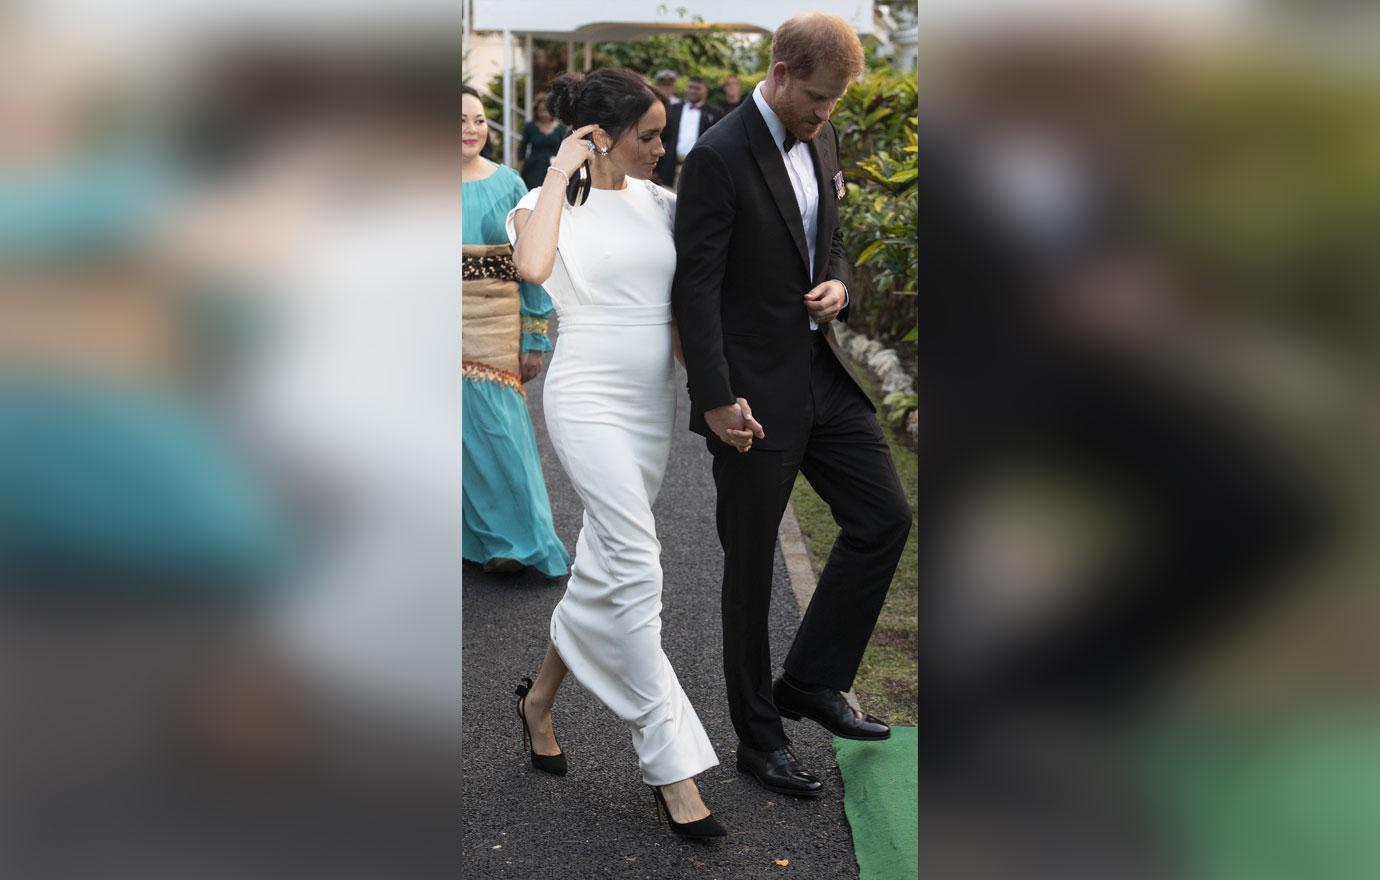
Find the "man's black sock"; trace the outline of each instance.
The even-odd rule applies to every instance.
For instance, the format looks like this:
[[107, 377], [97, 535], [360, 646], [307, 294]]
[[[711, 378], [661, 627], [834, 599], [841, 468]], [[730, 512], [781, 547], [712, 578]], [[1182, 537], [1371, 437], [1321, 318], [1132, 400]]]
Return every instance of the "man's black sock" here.
[[783, 672], [783, 679], [786, 683], [799, 690], [808, 693], [818, 693], [830, 690], [825, 687], [801, 681], [788, 672]]

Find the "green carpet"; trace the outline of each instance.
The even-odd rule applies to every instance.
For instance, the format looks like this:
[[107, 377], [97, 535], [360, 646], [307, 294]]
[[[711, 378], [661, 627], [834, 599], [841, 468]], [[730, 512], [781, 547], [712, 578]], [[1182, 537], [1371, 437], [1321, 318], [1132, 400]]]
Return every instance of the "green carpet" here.
[[836, 738], [834, 742], [838, 765], [843, 779], [845, 812], [851, 827], [860, 880], [914, 880], [918, 873], [917, 806], [918, 766], [917, 755], [917, 729], [913, 727], [893, 727], [891, 739], [883, 742], [859, 742]]
[[1195, 880], [1371, 880], [1380, 877], [1380, 725], [1372, 720], [1352, 723], [1316, 720], [1245, 731], [1160, 731], [1148, 740], [1141, 769], [1188, 873]]

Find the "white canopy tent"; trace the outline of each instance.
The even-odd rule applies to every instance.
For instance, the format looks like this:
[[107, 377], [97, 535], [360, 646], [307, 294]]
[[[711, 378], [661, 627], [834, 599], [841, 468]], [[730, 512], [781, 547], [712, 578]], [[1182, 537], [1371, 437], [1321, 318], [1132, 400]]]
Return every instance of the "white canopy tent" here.
[[[504, 163], [513, 164], [514, 139], [508, 135], [513, 129], [514, 97], [512, 93], [513, 37], [523, 37], [527, 71], [532, 69], [533, 39], [567, 41], [569, 65], [574, 69], [575, 43], [584, 42], [584, 69], [591, 68], [593, 42], [630, 41], [657, 34], [701, 32], [712, 27], [740, 32], [769, 34], [790, 17], [806, 10], [828, 11], [844, 18], [861, 34], [872, 32], [873, 0], [761, 0], [682, 0], [686, 5], [674, 7], [659, 0], [462, 0], [462, 52], [468, 53], [472, 32], [501, 32], [503, 39], [503, 82], [501, 130], [504, 134]], [[528, 75], [521, 115], [528, 120], [532, 111], [533, 81]]]

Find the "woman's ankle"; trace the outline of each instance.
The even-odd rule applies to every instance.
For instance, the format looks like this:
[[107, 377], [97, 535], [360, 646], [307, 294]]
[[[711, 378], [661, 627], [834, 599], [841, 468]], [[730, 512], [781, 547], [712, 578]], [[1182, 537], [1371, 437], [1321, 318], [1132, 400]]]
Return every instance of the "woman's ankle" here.
[[537, 715], [549, 713], [553, 707], [554, 699], [554, 695], [548, 695], [534, 687], [526, 696], [525, 705], [529, 714]]
[[669, 808], [680, 814], [676, 821], [694, 821], [711, 814], [708, 807], [704, 802], [693, 779], [684, 780], [659, 787]]
[[660, 786], [664, 796], [668, 796], [692, 802], [700, 799], [698, 789], [694, 782], [693, 778], [667, 784]]

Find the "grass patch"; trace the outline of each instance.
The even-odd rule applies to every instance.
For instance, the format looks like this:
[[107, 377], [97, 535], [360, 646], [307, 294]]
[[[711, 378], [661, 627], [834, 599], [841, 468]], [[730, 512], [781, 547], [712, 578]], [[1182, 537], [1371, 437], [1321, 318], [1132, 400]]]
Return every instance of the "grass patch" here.
[[[871, 641], [865, 653], [854, 687], [863, 707], [894, 724], [916, 725], [917, 674], [916, 643], [917, 634], [918, 528], [913, 518], [911, 532]], [[802, 477], [796, 481], [791, 500], [816, 571], [821, 571], [839, 531], [827, 507]], [[883, 423], [882, 428], [912, 510], [917, 510], [918, 466], [916, 453], [903, 444], [899, 431]], [[857, 365], [855, 372], [874, 401], [881, 399], [880, 390], [862, 365]]]

